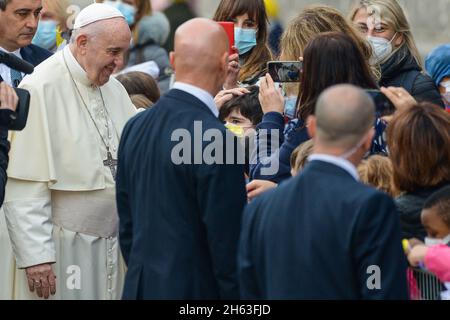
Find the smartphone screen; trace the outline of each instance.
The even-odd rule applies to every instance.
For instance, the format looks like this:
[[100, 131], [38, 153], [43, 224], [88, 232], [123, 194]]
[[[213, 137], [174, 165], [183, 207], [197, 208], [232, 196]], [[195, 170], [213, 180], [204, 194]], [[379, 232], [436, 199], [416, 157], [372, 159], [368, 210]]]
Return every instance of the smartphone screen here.
[[372, 98], [375, 104], [376, 108], [376, 113], [378, 117], [389, 116], [387, 115], [392, 115], [396, 110], [394, 106], [391, 102], [381, 91], [377, 90], [366, 90], [366, 91]]
[[299, 61], [272, 61], [268, 63], [268, 72], [271, 76], [274, 82], [284, 83], [295, 82], [300, 82], [301, 75], [303, 63]]
[[232, 22], [218, 22], [224, 29], [227, 34], [229, 42], [229, 51], [230, 55], [235, 53], [233, 49], [232, 48], [235, 44], [235, 39], [234, 34], [235, 36], [234, 29], [234, 23]]

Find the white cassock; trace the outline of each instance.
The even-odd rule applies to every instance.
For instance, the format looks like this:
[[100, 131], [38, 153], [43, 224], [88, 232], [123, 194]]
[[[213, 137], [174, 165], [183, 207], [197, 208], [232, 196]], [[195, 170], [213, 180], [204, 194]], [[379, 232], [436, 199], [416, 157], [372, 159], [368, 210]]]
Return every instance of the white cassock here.
[[24, 268], [54, 261], [53, 269], [57, 278], [57, 294], [51, 299], [120, 299], [126, 269], [121, 256], [117, 235], [118, 231], [118, 218], [115, 199], [115, 185], [112, 173], [114, 166], [106, 166], [104, 161], [108, 159], [106, 144], [110, 149], [112, 158], [117, 159], [119, 140], [124, 125], [136, 112], [128, 94], [120, 83], [111, 77], [109, 82], [100, 88], [91, 86], [86, 74], [76, 60], [68, 46], [37, 67], [33, 74], [22, 80], [21, 87], [31, 92], [31, 102], [29, 118], [25, 130], [11, 134], [10, 166], [4, 211], [16, 265], [12, 260], [5, 234], [5, 222], [0, 219], [0, 254], [0, 299], [37, 299], [37, 294], [29, 292]]

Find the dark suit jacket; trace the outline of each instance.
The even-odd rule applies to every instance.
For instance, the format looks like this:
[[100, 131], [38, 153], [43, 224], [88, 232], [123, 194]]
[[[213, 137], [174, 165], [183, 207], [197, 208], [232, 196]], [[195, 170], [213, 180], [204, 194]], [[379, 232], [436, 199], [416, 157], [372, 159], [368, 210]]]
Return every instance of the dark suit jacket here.
[[9, 158], [8, 154], [10, 149], [10, 144], [8, 140], [7, 141], [8, 135], [8, 131], [6, 128], [0, 127], [0, 208], [3, 204], [6, 184], [7, 182], [7, 170]]
[[[202, 102], [193, 96], [180, 90], [172, 90], [151, 109], [136, 116], [126, 125], [121, 140], [117, 181], [117, 199], [120, 221], [120, 243], [123, 255], [128, 265], [123, 299], [234, 299], [239, 297], [237, 274], [237, 251], [242, 213], [246, 200], [244, 169], [242, 165], [173, 164], [172, 155], [175, 146], [179, 145], [179, 139], [171, 136], [182, 128], [181, 134], [194, 136], [194, 121], [201, 121], [203, 128], [200, 132], [213, 128], [224, 134], [225, 127]], [[205, 144], [200, 141], [200, 150], [205, 149]], [[188, 158], [194, 158], [194, 148]], [[189, 146], [192, 140], [186, 137]]]
[[[24, 60], [36, 67], [38, 65], [51, 56], [53, 53], [47, 50], [32, 44], [31, 44], [19, 50], [21, 54], [23, 60]], [[0, 75], [0, 80], [4, 80], [1, 77]]]
[[45, 49], [35, 45], [31, 44], [30, 45], [25, 47], [20, 50], [21, 55], [24, 60], [30, 63], [35, 66], [39, 65], [41, 63], [52, 55], [53, 53]]
[[[319, 161], [312, 161], [300, 176], [294, 178], [250, 204], [244, 213], [243, 229], [239, 251], [239, 273], [242, 299], [407, 299], [406, 270], [407, 266], [401, 243], [399, 221], [393, 200], [387, 195], [360, 184], [344, 170], [334, 165]], [[381, 290], [370, 290], [366, 283], [377, 284], [370, 275], [376, 275], [370, 266], [377, 266], [381, 272]]]

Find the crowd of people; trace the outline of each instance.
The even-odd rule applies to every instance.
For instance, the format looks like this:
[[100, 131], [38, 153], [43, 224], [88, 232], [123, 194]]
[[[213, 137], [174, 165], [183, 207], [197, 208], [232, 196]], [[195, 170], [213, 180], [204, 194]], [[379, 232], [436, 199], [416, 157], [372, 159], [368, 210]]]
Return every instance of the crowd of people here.
[[[0, 0], [0, 51], [21, 58], [36, 67], [30, 76], [0, 62], [0, 109], [16, 110], [18, 99], [13, 88], [27, 89], [31, 97], [27, 126], [19, 132], [0, 126], [0, 173], [6, 188], [0, 219], [0, 299], [146, 299], [227, 300], [330, 299], [370, 300], [425, 298], [425, 290], [413, 274], [418, 269], [441, 282], [442, 299], [450, 296], [450, 44], [439, 45], [423, 60], [404, 10], [397, 0], [358, 0], [346, 13], [322, 4], [305, 7], [284, 28], [278, 18], [279, 5], [273, 0], [221, 0], [212, 18], [196, 18], [191, 1], [109, 0], [95, 1], [72, 17], [70, 0]], [[268, 62], [302, 62], [299, 82], [275, 82], [268, 70]], [[227, 34], [222, 22], [234, 22], [234, 35]]]

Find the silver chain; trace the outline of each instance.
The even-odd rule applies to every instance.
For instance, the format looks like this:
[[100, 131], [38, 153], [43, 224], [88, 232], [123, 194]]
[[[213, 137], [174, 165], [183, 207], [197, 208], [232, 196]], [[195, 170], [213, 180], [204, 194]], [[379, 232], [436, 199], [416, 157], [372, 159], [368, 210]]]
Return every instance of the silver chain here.
[[[65, 65], [68, 71], [72, 81], [77, 91], [77, 92], [81, 99], [85, 108], [89, 115], [100, 137], [108, 152], [110, 151], [110, 144], [105, 141], [105, 140], [92, 115], [87, 105], [84, 100], [71, 72], [69, 68], [65, 57], [63, 53], [63, 57]], [[106, 124], [108, 138], [108, 142], [113, 137], [110, 133], [110, 131], [108, 117], [110, 118], [109, 112], [107, 110], [101, 89], [99, 88], [98, 88], [102, 100], [103, 108], [104, 112], [105, 110], [105, 116], [104, 116]], [[111, 122], [117, 137], [118, 138], [118, 134], [116, 129], [111, 118]]]

